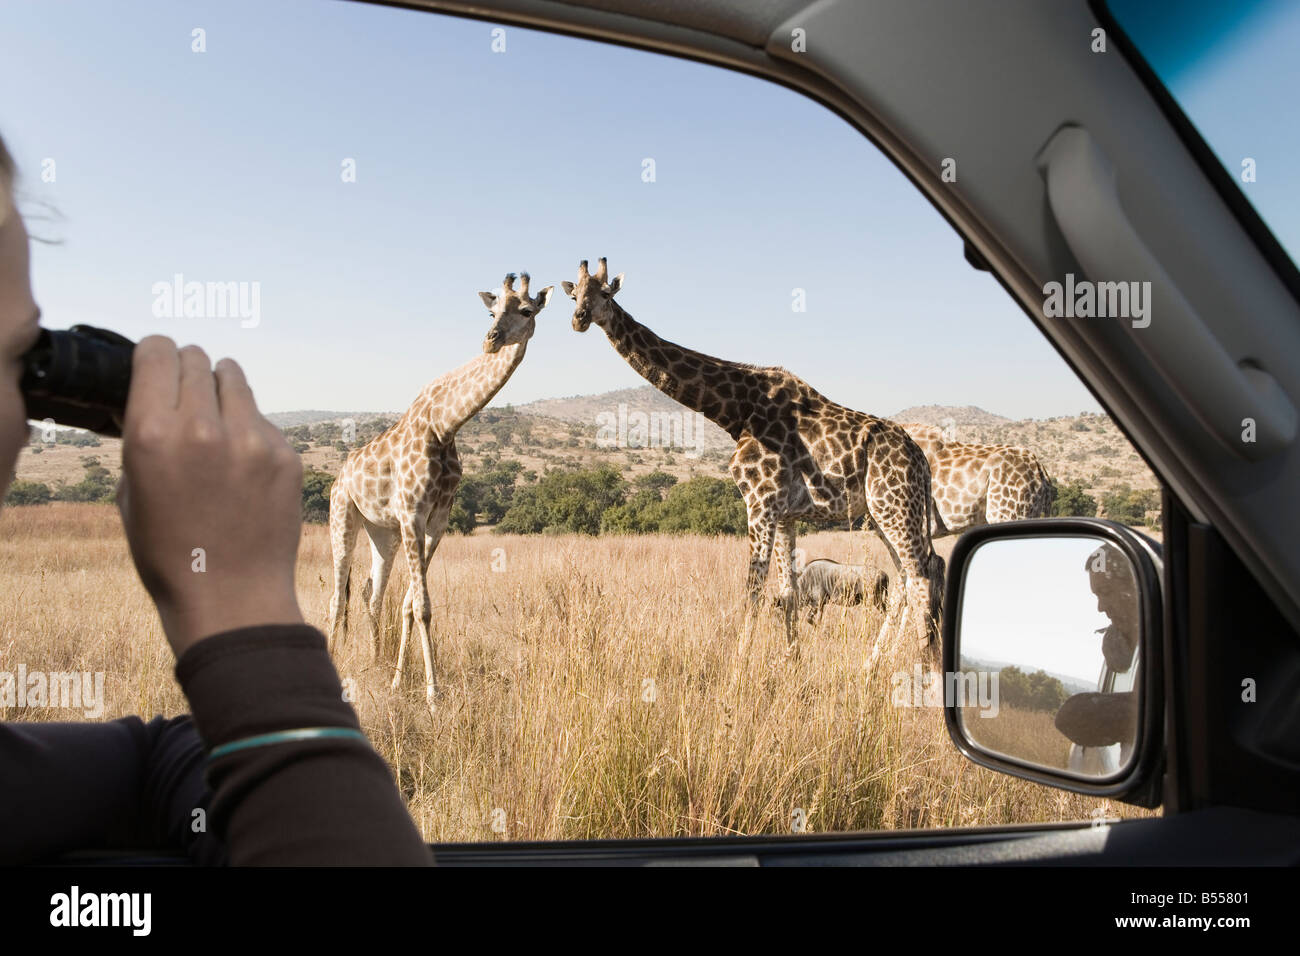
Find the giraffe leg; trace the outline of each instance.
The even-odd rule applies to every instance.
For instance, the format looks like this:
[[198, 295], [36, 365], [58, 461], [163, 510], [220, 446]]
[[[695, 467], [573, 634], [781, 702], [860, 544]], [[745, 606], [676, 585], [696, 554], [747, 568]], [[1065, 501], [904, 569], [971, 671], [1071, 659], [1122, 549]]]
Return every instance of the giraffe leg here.
[[776, 523], [772, 515], [765, 510], [756, 509], [750, 514], [748, 531], [750, 550], [750, 559], [747, 577], [747, 594], [751, 610], [756, 609], [761, 602], [763, 589], [768, 573], [773, 546]]
[[869, 674], [882, 651], [889, 647], [892, 643], [891, 637], [903, 610], [900, 606], [906, 592], [905, 585], [906, 578], [898, 553], [890, 536], [872, 516], [869, 506], [864, 518], [863, 528], [877, 535], [884, 545], [898, 575], [898, 586], [889, 589], [886, 603], [882, 608], [885, 612], [885, 617], [872, 644], [869, 655], [864, 665], [864, 670]]
[[871, 451], [880, 458], [869, 462], [866, 483], [867, 505], [890, 549], [901, 576], [900, 587], [890, 589], [889, 611], [867, 665], [869, 670], [877, 656], [885, 647], [892, 626], [896, 624], [902, 633], [910, 635], [924, 655], [934, 655], [938, 646], [936, 621], [941, 607], [944, 563], [933, 551], [930, 535], [930, 510], [932, 506], [929, 466], [919, 448], [908, 441], [901, 462], [889, 458], [885, 449]]
[[[402, 544], [410, 575], [409, 594], [411, 601], [411, 620], [420, 637], [425, 654], [426, 668], [426, 701], [431, 705], [436, 692], [429, 632], [431, 617], [431, 605], [425, 574], [428, 564], [425, 554], [426, 537], [423, 528], [418, 525], [414, 528], [402, 527]], [[399, 667], [395, 673], [394, 682], [400, 682], [402, 655], [407, 642], [404, 638], [399, 653]]]
[[396, 664], [395, 673], [390, 685], [392, 690], [396, 691], [400, 685], [401, 676], [404, 670], [407, 649], [409, 639], [413, 624], [414, 584], [409, 580], [403, 602], [401, 632]]
[[367, 524], [367, 535], [370, 541], [372, 554], [370, 575], [363, 589], [363, 601], [366, 605], [371, 633], [371, 661], [379, 661], [382, 626], [382, 603], [391, 571], [398, 535], [394, 530]]
[[788, 647], [797, 650], [798, 625], [797, 614], [797, 597], [794, 558], [795, 536], [795, 520], [791, 518], [783, 518], [776, 526], [774, 550], [777, 565], [778, 591], [777, 604], [783, 613]]
[[[427, 589], [427, 572], [433, 553], [436, 549], [446, 528], [450, 510], [448, 501], [448, 507], [437, 509], [432, 517], [425, 542], [424, 553], [424, 562], [420, 580], [425, 587], [423, 627], [421, 631], [421, 647], [426, 671], [426, 702], [432, 710], [436, 690], [434, 674], [435, 656], [430, 633], [431, 609]], [[411, 613], [414, 622], [414, 606]]]
[[900, 615], [906, 612], [902, 606], [906, 575], [899, 568], [899, 586], [889, 590], [885, 618], [874, 641], [863, 669], [869, 674], [872, 670], [881, 652], [893, 643], [892, 636], [899, 622]]
[[[754, 503], [748, 502], [748, 535], [750, 550], [750, 559], [747, 577], [747, 600], [737, 648], [737, 660], [744, 660], [748, 655], [749, 644], [760, 609], [763, 587], [767, 575], [773, 540], [774, 522], [769, 514]], [[736, 694], [740, 670], [733, 671], [726, 695], [729, 700]]]
[[341, 646], [339, 639], [341, 628], [343, 640], [347, 637], [351, 558], [361, 520], [360, 514], [339, 481], [335, 481], [330, 498], [330, 528], [333, 568], [333, 589], [329, 611], [330, 616], [328, 648], [332, 654]]

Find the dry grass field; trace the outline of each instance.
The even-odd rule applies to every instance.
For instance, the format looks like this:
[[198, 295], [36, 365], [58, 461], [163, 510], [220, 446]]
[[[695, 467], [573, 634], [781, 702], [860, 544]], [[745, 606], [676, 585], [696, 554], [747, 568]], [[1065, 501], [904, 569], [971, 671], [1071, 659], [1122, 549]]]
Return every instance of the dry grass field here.
[[[390, 664], [372, 664], [360, 590], [369, 550], [359, 546], [354, 571], [351, 639], [337, 663], [368, 733], [395, 773], [413, 815], [429, 841], [523, 840], [773, 833], [963, 826], [1086, 819], [1099, 806], [1110, 816], [1142, 815], [1131, 807], [1080, 797], [983, 770], [961, 758], [948, 739], [940, 709], [891, 705], [891, 672], [911, 670], [910, 649], [888, 649], [866, 682], [861, 669], [879, 622], [873, 610], [830, 607], [817, 628], [803, 627], [798, 657], [786, 655], [784, 635], [773, 613], [744, 628], [745, 540], [695, 537], [521, 537], [479, 534], [445, 538], [429, 569], [441, 693], [434, 715], [424, 708], [422, 665], [417, 649], [401, 690], [389, 692]], [[0, 510], [0, 669], [106, 671], [107, 718], [128, 714], [180, 713], [187, 707], [172, 677], [172, 661], [150, 602], [134, 574], [115, 509], [108, 505], [55, 504]], [[303, 531], [298, 578], [302, 608], [310, 623], [324, 626], [329, 596], [329, 544], [325, 527], [308, 525]], [[800, 540], [809, 557], [880, 561], [881, 547], [861, 534], [826, 532]], [[399, 561], [386, 601], [387, 624], [395, 631], [405, 578]], [[3, 720], [80, 719], [66, 711], [0, 709]]]
[[977, 708], [964, 708], [963, 719], [972, 740], [981, 746], [1005, 754], [1015, 755], [1045, 766], [1063, 769], [1069, 767], [1070, 739], [1056, 730], [1053, 713], [1012, 707], [1003, 701], [995, 718], [981, 719]]

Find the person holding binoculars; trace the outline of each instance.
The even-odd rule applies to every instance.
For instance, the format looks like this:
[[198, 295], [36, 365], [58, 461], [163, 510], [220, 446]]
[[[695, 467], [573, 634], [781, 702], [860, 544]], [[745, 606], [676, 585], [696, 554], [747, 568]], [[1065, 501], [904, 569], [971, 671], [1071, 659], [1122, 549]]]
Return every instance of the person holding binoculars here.
[[[98, 723], [0, 723], [0, 864], [47, 860], [73, 850], [120, 848], [183, 851], [197, 862], [243, 864], [429, 864], [432, 857], [402, 802], [388, 766], [369, 744], [344, 696], [321, 633], [303, 622], [293, 583], [300, 532], [301, 463], [280, 432], [261, 415], [239, 364], [225, 357], [213, 366], [203, 350], [151, 335], [133, 348], [125, 407], [121, 410], [122, 470], [118, 502], [131, 555], [177, 661], [175, 674], [191, 705], [192, 717], [125, 718]], [[31, 353], [44, 340], [29, 275], [28, 235], [15, 203], [16, 166], [0, 140], [0, 497], [12, 482], [17, 456], [29, 437], [29, 403], [23, 387]], [[193, 573], [190, 556], [195, 546], [206, 549], [206, 573]], [[208, 825], [191, 825], [200, 809]]]

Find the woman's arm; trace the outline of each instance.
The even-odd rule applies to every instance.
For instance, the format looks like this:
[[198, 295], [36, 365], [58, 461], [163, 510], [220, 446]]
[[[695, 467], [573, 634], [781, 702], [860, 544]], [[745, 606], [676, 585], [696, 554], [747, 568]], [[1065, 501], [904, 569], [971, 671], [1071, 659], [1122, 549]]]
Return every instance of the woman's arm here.
[[[209, 763], [213, 824], [226, 842], [231, 863], [428, 864], [431, 856], [405, 810], [389, 770], [358, 730], [357, 718], [345, 701], [322, 636], [304, 624], [295, 593], [294, 570], [300, 542], [302, 463], [282, 434], [261, 415], [239, 365], [225, 359], [213, 370], [205, 353], [192, 346], [178, 350], [170, 339], [149, 337], [137, 344], [123, 430], [123, 476], [117, 495], [134, 563], [157, 608], [201, 737], [218, 756]], [[309, 740], [256, 742], [249, 738], [305, 729], [316, 734]]]
[[0, 864], [48, 861], [66, 852], [99, 849], [168, 850], [184, 852], [198, 864], [309, 865], [313, 864], [426, 865], [433, 861], [393, 785], [390, 769], [366, 740], [329, 738], [246, 748], [208, 762], [211, 748], [277, 731], [313, 727], [360, 729], [317, 630], [303, 625], [246, 628], [195, 643], [177, 665], [177, 677], [191, 702], [196, 717], [123, 718], [103, 723], [0, 723], [0, 762], [7, 785], [0, 788]]
[[0, 723], [0, 762], [4, 783], [0, 788], [0, 865], [49, 860], [69, 851], [99, 849], [171, 850], [185, 852], [198, 864], [218, 864], [224, 861], [224, 849], [206, 824], [207, 791], [202, 780], [203, 746], [189, 716], [166, 718], [159, 716], [146, 723], [136, 716], [102, 723]]
[[[303, 741], [271, 743], [240, 749], [209, 762], [209, 782], [213, 790], [210, 822], [227, 846], [231, 864], [290, 865], [429, 865], [433, 858], [403, 804], [389, 768], [366, 739], [325, 737]], [[327, 652], [323, 635], [309, 626], [272, 625], [239, 630], [205, 639], [186, 652], [177, 665], [177, 677], [187, 695], [206, 747], [211, 749], [281, 731], [309, 728], [360, 728], [355, 712], [344, 700], [341, 684]]]

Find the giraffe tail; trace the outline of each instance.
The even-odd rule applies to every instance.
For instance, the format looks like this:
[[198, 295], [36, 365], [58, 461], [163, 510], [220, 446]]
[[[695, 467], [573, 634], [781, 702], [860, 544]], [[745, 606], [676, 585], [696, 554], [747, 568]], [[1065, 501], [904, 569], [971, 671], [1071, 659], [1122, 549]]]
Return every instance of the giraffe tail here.
[[1047, 517], [1051, 516], [1058, 493], [1057, 485], [1048, 475], [1040, 462], [1038, 468], [1038, 474], [1044, 490], [1042, 496], [1043, 505], [1041, 514], [1033, 517]]
[[941, 516], [932, 494], [926, 499], [933, 523], [934, 531], [929, 542], [928, 567], [925, 569], [930, 593], [930, 616], [934, 631], [932, 635], [937, 648], [941, 627], [945, 588], [946, 562], [934, 549], [933, 538], [951, 534]]
[[930, 518], [931, 526], [933, 530], [931, 537], [936, 538], [948, 536], [952, 533], [946, 525], [936, 504], [932, 495], [929, 500]]
[[348, 627], [348, 614], [350, 603], [350, 593], [351, 577], [349, 573], [348, 578], [344, 581], [343, 588], [341, 615], [341, 624], [345, 634]]

